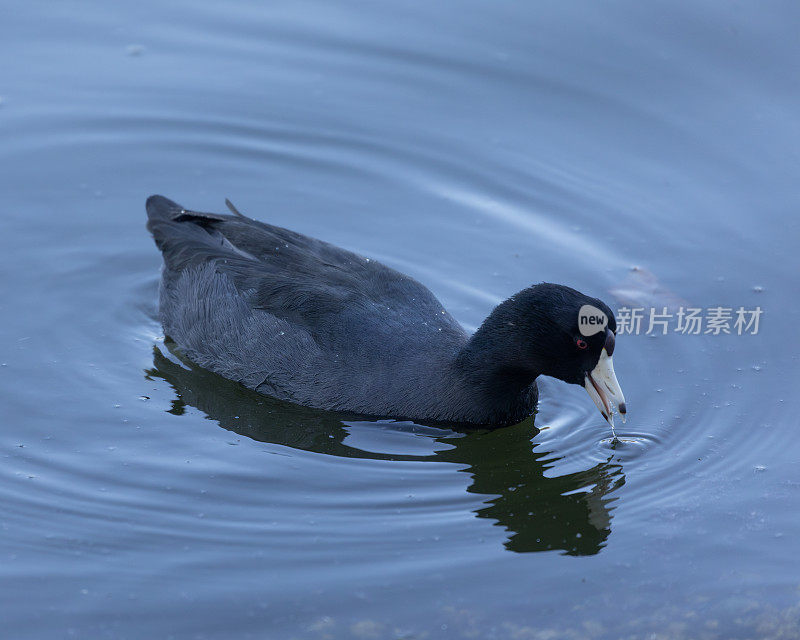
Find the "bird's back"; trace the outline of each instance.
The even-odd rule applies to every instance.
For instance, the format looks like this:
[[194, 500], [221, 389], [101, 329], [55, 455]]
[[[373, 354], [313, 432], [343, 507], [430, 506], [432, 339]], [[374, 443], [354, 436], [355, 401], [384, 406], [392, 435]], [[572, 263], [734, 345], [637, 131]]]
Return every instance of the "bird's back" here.
[[237, 215], [219, 215], [188, 211], [160, 195], [147, 200], [148, 226], [165, 260], [160, 299], [160, 316], [166, 333], [192, 359], [200, 365], [270, 395], [318, 408], [351, 410], [374, 415], [408, 415], [403, 408], [420, 403], [437, 381], [431, 376], [437, 365], [446, 363], [468, 340], [464, 331], [429, 290], [415, 280], [377, 262], [319, 240]]

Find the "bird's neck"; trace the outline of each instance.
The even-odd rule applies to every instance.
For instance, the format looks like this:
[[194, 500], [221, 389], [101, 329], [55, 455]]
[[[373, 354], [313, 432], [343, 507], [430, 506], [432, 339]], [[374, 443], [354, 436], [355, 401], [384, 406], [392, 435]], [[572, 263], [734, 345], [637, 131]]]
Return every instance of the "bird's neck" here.
[[479, 423], [513, 424], [521, 421], [534, 411], [537, 399], [535, 380], [539, 373], [534, 367], [520, 358], [525, 346], [519, 342], [520, 331], [502, 314], [492, 314], [459, 352], [453, 364], [453, 371], [477, 412], [482, 413]]

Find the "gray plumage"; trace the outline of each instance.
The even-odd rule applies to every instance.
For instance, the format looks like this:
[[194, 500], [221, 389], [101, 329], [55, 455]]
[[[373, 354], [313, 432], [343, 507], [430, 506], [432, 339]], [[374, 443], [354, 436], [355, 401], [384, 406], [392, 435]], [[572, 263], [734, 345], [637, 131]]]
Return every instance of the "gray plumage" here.
[[[548, 371], [543, 353], [529, 351], [525, 344], [555, 322], [536, 300], [558, 285], [538, 285], [518, 294], [525, 300], [503, 302], [472, 339], [427, 288], [413, 279], [378, 262], [316, 239], [241, 216], [190, 212], [162, 196], [147, 199], [148, 227], [164, 257], [159, 316], [166, 334], [197, 364], [264, 394], [316, 408], [428, 421], [498, 425], [518, 422], [534, 411], [537, 398], [535, 376]], [[527, 318], [517, 318], [520, 306], [533, 307]]]

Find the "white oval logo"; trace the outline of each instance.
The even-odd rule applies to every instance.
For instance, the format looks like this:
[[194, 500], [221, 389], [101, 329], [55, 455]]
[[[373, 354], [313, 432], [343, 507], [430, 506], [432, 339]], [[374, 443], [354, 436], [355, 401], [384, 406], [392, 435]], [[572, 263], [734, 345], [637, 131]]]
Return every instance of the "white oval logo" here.
[[608, 323], [608, 318], [603, 311], [592, 305], [584, 305], [579, 309], [578, 322], [578, 326], [580, 333], [584, 336], [591, 336], [605, 330]]

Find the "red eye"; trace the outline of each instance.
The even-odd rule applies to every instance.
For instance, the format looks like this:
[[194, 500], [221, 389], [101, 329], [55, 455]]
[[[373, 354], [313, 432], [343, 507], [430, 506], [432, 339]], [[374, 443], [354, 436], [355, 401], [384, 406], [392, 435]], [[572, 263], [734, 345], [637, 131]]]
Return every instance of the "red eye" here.
[[576, 344], [579, 349], [586, 349], [588, 345], [587, 344], [585, 340], [579, 338], [576, 340]]

